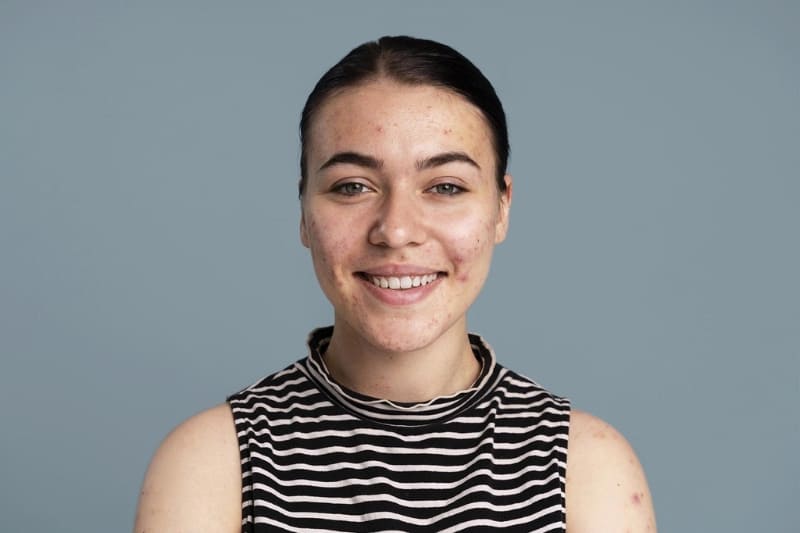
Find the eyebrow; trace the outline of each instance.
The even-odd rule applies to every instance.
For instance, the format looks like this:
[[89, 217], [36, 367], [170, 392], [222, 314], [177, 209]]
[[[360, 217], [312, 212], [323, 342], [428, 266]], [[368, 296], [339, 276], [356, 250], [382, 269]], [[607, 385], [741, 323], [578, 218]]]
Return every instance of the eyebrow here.
[[338, 152], [328, 159], [319, 169], [320, 171], [338, 164], [350, 164], [371, 169], [379, 169], [383, 166], [383, 162], [373, 157], [355, 152], [348, 151], [346, 152]]
[[457, 151], [451, 151], [438, 154], [425, 159], [421, 160], [416, 163], [416, 167], [418, 171], [433, 168], [454, 162], [461, 162], [466, 163], [480, 170], [480, 166], [470, 157], [466, 153]]
[[[320, 171], [338, 164], [349, 164], [377, 170], [383, 167], [383, 161], [368, 155], [350, 151], [338, 152], [328, 159], [319, 169]], [[415, 164], [417, 170], [420, 171], [440, 166], [454, 162], [461, 162], [466, 163], [480, 170], [480, 167], [476, 161], [463, 152], [455, 151], [441, 153], [418, 161]]]

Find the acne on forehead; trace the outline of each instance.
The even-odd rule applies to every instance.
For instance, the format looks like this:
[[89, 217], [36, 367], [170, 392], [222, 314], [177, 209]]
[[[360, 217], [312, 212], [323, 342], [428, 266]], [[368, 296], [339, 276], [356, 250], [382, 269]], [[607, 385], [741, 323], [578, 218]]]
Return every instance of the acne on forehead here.
[[[382, 80], [346, 89], [331, 96], [320, 106], [309, 129], [307, 156], [309, 161], [321, 159], [337, 151], [358, 148], [344, 144], [356, 142], [368, 145], [395, 130], [412, 124], [448, 139], [448, 142], [465, 143], [472, 146], [458, 148], [473, 153], [478, 159], [489, 157], [492, 167], [485, 169], [493, 174], [495, 154], [491, 129], [486, 118], [480, 110], [460, 95], [446, 89], [425, 85], [408, 85]], [[417, 99], [429, 99], [422, 105], [414, 104]], [[428, 134], [416, 136], [427, 138]], [[409, 100], [408, 95], [417, 97]]]

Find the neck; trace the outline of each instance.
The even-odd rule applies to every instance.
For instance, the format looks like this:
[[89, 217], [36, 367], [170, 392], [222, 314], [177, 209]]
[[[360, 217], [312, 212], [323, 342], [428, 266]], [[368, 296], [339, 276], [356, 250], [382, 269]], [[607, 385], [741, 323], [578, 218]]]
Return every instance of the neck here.
[[337, 324], [324, 358], [327, 367], [333, 378], [340, 384], [352, 390], [370, 397], [405, 403], [421, 403], [436, 397], [454, 394], [472, 386], [480, 373], [480, 364], [473, 354], [468, 337], [465, 324], [456, 325], [431, 344], [413, 351], [399, 352], [384, 350], [366, 342], [346, 325]]

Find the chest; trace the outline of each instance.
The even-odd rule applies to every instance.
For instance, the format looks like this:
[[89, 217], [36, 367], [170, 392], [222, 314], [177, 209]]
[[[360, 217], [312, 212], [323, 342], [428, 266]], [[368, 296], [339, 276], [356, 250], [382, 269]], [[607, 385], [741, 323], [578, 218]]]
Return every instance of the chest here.
[[416, 427], [366, 423], [357, 417], [334, 414], [305, 419], [289, 416], [284, 423], [278, 420], [247, 436], [247, 457], [243, 464], [244, 481], [249, 493], [244, 502], [253, 524], [279, 524], [286, 529], [336, 531], [463, 531], [476, 527], [536, 531], [563, 522], [563, 488], [566, 457], [566, 433], [560, 426], [547, 423], [546, 418], [536, 413], [509, 412], [496, 403], [489, 402], [442, 424]]

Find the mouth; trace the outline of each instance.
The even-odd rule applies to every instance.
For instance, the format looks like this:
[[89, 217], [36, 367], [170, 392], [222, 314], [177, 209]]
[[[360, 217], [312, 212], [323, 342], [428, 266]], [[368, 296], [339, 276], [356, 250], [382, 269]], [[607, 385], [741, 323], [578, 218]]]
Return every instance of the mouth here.
[[412, 274], [397, 276], [381, 276], [372, 274], [365, 272], [358, 272], [358, 276], [379, 288], [393, 290], [407, 290], [427, 285], [437, 280], [444, 273], [438, 272], [423, 274]]

